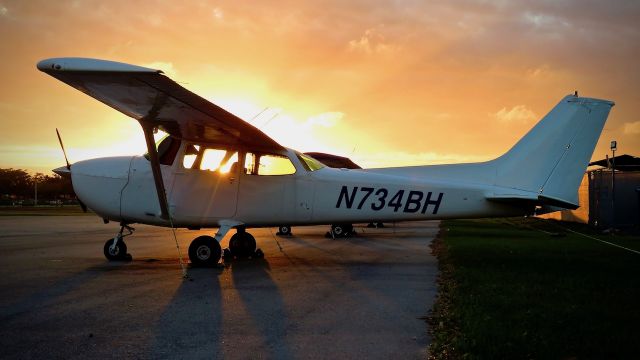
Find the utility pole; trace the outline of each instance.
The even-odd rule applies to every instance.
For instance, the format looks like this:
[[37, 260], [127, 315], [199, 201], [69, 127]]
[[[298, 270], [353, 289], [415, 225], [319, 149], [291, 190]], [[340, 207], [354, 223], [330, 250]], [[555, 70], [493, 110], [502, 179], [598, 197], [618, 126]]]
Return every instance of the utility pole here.
[[611, 186], [611, 201], [612, 221], [611, 226], [612, 230], [611, 233], [614, 234], [615, 230], [615, 152], [617, 148], [617, 141], [613, 140], [610, 144], [610, 147], [612, 151], [612, 167], [611, 172], [612, 176], [611, 177], [612, 181]]
[[38, 200], [38, 196], [37, 187], [38, 181], [37, 177], [34, 177], [35, 191], [34, 202], [34, 206], [37, 206]]

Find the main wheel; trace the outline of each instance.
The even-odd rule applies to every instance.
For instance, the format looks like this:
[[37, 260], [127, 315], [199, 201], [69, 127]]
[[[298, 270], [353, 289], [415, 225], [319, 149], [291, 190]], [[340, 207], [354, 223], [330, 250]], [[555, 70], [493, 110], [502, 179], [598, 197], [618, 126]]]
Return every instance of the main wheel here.
[[279, 226], [278, 235], [291, 235], [291, 227], [287, 225], [281, 225], [283, 226]]
[[104, 246], [104, 254], [106, 258], [110, 261], [122, 260], [125, 259], [127, 252], [127, 247], [123, 239], [121, 239], [117, 242], [116, 246], [112, 249], [112, 244], [114, 243], [114, 239], [112, 238], [107, 240]]
[[188, 252], [191, 263], [195, 266], [215, 266], [219, 261], [221, 256], [222, 250], [219, 243], [212, 236], [199, 236], [191, 242]]
[[335, 237], [346, 237], [350, 235], [350, 234], [353, 230], [353, 226], [350, 224], [333, 224], [331, 227], [332, 232]]
[[238, 232], [232, 236], [229, 242], [229, 248], [233, 256], [242, 257], [247, 257], [251, 256], [255, 253], [256, 249], [256, 242], [254, 237], [250, 233], [244, 232]]

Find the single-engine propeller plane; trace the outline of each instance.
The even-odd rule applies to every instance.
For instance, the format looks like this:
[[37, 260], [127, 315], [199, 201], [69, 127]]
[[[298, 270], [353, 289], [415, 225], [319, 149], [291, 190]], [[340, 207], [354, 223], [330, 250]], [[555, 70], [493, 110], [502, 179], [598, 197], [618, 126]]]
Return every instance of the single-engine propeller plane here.
[[[432, 219], [494, 217], [528, 215], [541, 208], [578, 208], [577, 189], [614, 102], [571, 95], [565, 97], [505, 154], [491, 161], [476, 163], [352, 170], [329, 168], [311, 157], [282, 146], [255, 127], [176, 83], [159, 70], [110, 61], [81, 58], [53, 58], [38, 62], [37, 68], [138, 121], [144, 131], [148, 153], [142, 156], [110, 157], [82, 161], [54, 170], [61, 174], [70, 174], [78, 199], [106, 221], [118, 221], [121, 225], [120, 233], [105, 243], [104, 254], [110, 260], [121, 259], [126, 253], [125, 232], [134, 223], [189, 229], [218, 228], [214, 236], [198, 236], [188, 248], [191, 264], [203, 266], [217, 264], [221, 256], [220, 242], [231, 228], [237, 231], [230, 239], [229, 249], [235, 256], [250, 256], [256, 252], [256, 239], [245, 229], [280, 225], [347, 224], [375, 220], [388, 222]], [[153, 134], [158, 128], [169, 135], [156, 145]]]

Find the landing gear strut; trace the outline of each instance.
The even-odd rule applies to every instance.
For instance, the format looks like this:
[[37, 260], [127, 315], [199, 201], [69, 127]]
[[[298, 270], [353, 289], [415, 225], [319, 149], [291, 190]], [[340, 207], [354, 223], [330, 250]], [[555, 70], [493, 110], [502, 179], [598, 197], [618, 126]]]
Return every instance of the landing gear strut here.
[[[123, 223], [118, 234], [115, 237], [108, 240], [106, 242], [103, 249], [105, 257], [110, 261], [126, 260], [131, 258], [127, 251], [127, 247], [124, 241], [124, 237], [131, 235], [135, 229]], [[128, 230], [126, 234], [124, 234], [124, 230]]]

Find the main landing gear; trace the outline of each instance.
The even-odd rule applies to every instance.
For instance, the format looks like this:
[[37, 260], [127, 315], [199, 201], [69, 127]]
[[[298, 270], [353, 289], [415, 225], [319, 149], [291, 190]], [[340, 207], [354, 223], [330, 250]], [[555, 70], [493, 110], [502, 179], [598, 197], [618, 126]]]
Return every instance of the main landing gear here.
[[[127, 247], [124, 241], [124, 237], [131, 235], [135, 229], [123, 223], [118, 234], [113, 238], [107, 240], [104, 246], [104, 254], [107, 259], [111, 261], [126, 260], [130, 260], [131, 256], [127, 252]], [[124, 230], [128, 230], [126, 234], [124, 234]]]
[[291, 226], [287, 225], [281, 225], [280, 227], [279, 225], [278, 231], [276, 234], [276, 235], [283, 236], [288, 236], [292, 235], [292, 233]]
[[330, 232], [326, 234], [330, 237], [337, 238], [343, 238], [348, 237], [354, 234], [354, 229], [352, 224], [333, 224], [332, 223]]
[[[200, 236], [194, 239], [190, 244], [188, 252], [189, 258], [194, 266], [215, 266], [219, 261], [223, 252], [220, 245], [220, 241], [230, 229], [234, 225], [224, 224], [218, 231], [214, 237], [208, 236]], [[254, 237], [249, 233], [247, 233], [244, 226], [237, 226], [237, 233], [232, 236], [229, 243], [229, 248], [224, 250], [224, 255], [226, 259], [237, 258], [262, 258], [264, 255], [262, 251], [256, 248], [256, 242]], [[118, 233], [114, 238], [107, 240], [104, 246], [104, 254], [107, 259], [111, 261], [124, 260], [131, 260], [131, 256], [127, 252], [127, 247], [124, 241], [124, 237], [132, 235], [135, 229], [121, 222], [121, 227]]]
[[192, 241], [189, 247], [188, 253], [191, 263], [195, 266], [214, 266], [219, 262], [222, 252], [220, 244], [214, 237], [208, 236], [199, 236]]
[[221, 240], [229, 229], [221, 227], [216, 234], [215, 238], [210, 236], [200, 236], [193, 240], [189, 248], [189, 258], [193, 266], [208, 267], [215, 266], [219, 261], [222, 254], [225, 259], [240, 258], [262, 258], [264, 255], [262, 251], [256, 248], [256, 243], [255, 238], [242, 227], [238, 227], [236, 233], [231, 238], [229, 242], [229, 248], [222, 250], [219, 242], [217, 239]]

